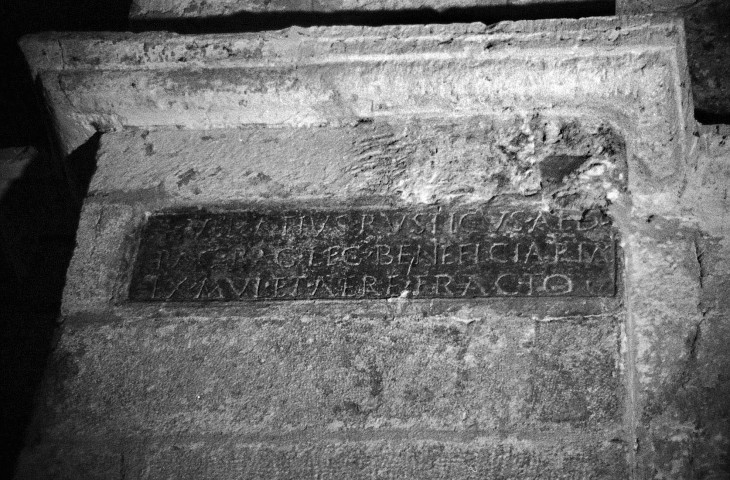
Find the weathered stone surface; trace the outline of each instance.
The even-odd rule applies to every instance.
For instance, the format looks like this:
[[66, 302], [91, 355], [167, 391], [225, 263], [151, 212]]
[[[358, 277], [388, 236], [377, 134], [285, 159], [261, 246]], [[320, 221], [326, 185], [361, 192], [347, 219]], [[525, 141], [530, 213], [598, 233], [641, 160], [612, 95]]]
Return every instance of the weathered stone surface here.
[[[287, 437], [277, 443], [263, 444], [207, 436], [166, 438], [143, 443], [109, 444], [66, 443], [45, 446], [24, 453], [25, 465], [32, 465], [18, 479], [53, 478], [74, 478], [105, 479], [117, 477], [144, 479], [206, 478], [213, 479], [246, 478], [263, 480], [277, 478], [360, 479], [380, 478], [387, 479], [464, 479], [497, 478], [508, 480], [539, 479], [590, 479], [609, 480], [626, 477], [628, 471], [619, 465], [625, 452], [622, 446], [613, 442], [584, 436], [571, 436], [568, 449], [556, 448], [552, 440], [533, 441], [472, 436], [467, 439], [443, 435], [444, 439], [421, 439], [392, 434], [384, 438], [352, 439], [346, 440], [335, 438], [314, 442], [295, 437]], [[66, 464], [50, 465], [42, 460], [49, 457], [70, 459]], [[94, 450], [92, 463], [77, 456], [78, 451]], [[199, 448], [203, 443], [209, 448]]]
[[45, 90], [64, 148], [70, 152], [97, 130], [117, 130], [126, 127], [159, 128], [164, 126], [201, 129], [255, 125], [274, 127], [337, 127], [375, 119], [410, 118], [445, 118], [525, 112], [570, 111], [619, 124], [632, 135], [628, 143], [638, 161], [629, 164], [629, 179], [642, 191], [660, 191], [681, 181], [688, 139], [694, 129], [681, 24], [640, 17], [636, 19], [602, 19], [501, 23], [489, 28], [481, 24], [424, 26], [299, 28], [254, 34], [187, 36], [153, 34], [45, 35], [26, 37], [20, 44]]
[[605, 435], [618, 435], [623, 408], [619, 345], [620, 324], [616, 315], [553, 317], [536, 320], [485, 308], [456, 305], [449, 314], [394, 312], [385, 315], [369, 313], [367, 302], [349, 309], [312, 305], [295, 315], [285, 309], [249, 318], [204, 310], [154, 321], [114, 321], [100, 326], [99, 319], [69, 317], [50, 369], [41, 436], [55, 442], [67, 438], [145, 436], [185, 434], [258, 435], [260, 441], [279, 432], [319, 430], [335, 432], [384, 429], [469, 431], [507, 434], [554, 428], [563, 424], [579, 427], [607, 427]]
[[727, 403], [729, 383], [727, 373], [730, 362], [726, 348], [730, 316], [726, 292], [730, 268], [729, 231], [726, 219], [730, 206], [727, 194], [730, 176], [730, 152], [727, 141], [730, 136], [726, 127], [703, 128], [698, 147], [693, 153], [697, 158], [699, 171], [688, 179], [690, 183], [681, 193], [682, 216], [667, 219], [656, 215], [637, 222], [627, 248], [627, 280], [635, 279], [642, 288], [626, 285], [633, 321], [628, 325], [630, 352], [636, 352], [636, 419], [640, 478], [726, 478], [730, 470], [726, 453], [730, 437], [730, 414]]
[[[42, 440], [39, 455], [54, 455], [57, 443], [70, 435], [78, 439], [102, 434], [104, 444], [114, 444], [134, 432], [136, 442], [147, 444], [159, 435], [180, 435], [195, 431], [204, 436], [203, 458], [212, 453], [208, 435], [227, 440], [245, 434], [261, 449], [276, 448], [275, 432], [356, 435], [374, 429], [390, 437], [392, 429], [410, 438], [413, 429], [421, 431], [425, 442], [412, 445], [414, 455], [424, 455], [443, 430], [490, 435], [528, 435], [521, 440], [530, 453], [487, 455], [481, 471], [513, 475], [511, 462], [541, 465], [540, 471], [565, 463], [576, 455], [586, 463], [567, 475], [557, 466], [555, 478], [610, 477], [624, 471], [623, 370], [620, 349], [620, 298], [553, 299], [538, 302], [506, 297], [489, 303], [403, 299], [343, 302], [301, 302], [195, 309], [183, 305], [138, 304], [127, 302], [135, 248], [148, 211], [195, 203], [196, 197], [230, 202], [229, 192], [196, 174], [218, 157], [227, 170], [220, 182], [244, 178], [269, 165], [240, 159], [239, 131], [212, 131], [202, 147], [186, 148], [206, 133], [197, 131], [133, 131], [104, 135], [95, 179], [80, 222], [77, 251], [70, 267], [64, 302], [66, 326], [53, 363], [35, 431]], [[516, 193], [512, 184], [496, 180], [525, 158], [534, 158], [536, 179], [545, 178], [544, 196], [532, 194], [528, 202], [560, 202], [560, 191], [576, 197], [565, 205], [604, 205], [623, 191], [623, 143], [609, 130], [572, 121], [533, 119], [481, 124], [487, 139], [500, 139], [511, 154], [491, 164], [495, 182], [488, 195], [508, 199]], [[56, 464], [45, 462], [37, 468], [88, 469], [89, 478], [124, 458], [129, 468], [156, 467], [154, 458], [115, 452], [84, 457], [84, 442], [76, 444], [77, 453]], [[579, 428], [590, 429], [594, 443], [610, 445], [611, 458], [596, 466], [569, 441], [548, 449], [524, 432], [541, 430], [565, 437], [565, 428], [583, 440]], [[464, 203], [485, 193], [452, 191], [451, 178], [468, 178], [462, 169], [474, 167], [452, 163], [463, 150], [443, 146], [439, 181], [428, 191], [435, 197]], [[309, 176], [293, 160], [269, 171], [285, 191], [303, 180], [311, 182], [312, 193], [332, 187]], [[373, 169], [349, 168], [332, 173], [324, 164], [321, 171], [347, 185]], [[302, 468], [284, 457], [266, 457], [258, 468], [265, 472]], [[270, 142], [297, 152], [289, 130], [278, 130], [283, 136], [277, 144], [274, 130], [265, 133]], [[390, 458], [378, 458], [393, 475], [407, 474], [395, 451]], [[322, 437], [311, 439], [311, 463], [328, 456]], [[239, 198], [260, 203], [267, 198], [263, 190], [239, 188]], [[35, 474], [32, 455], [25, 460], [18, 476]], [[388, 178], [388, 164], [374, 163], [381, 178]], [[149, 188], [150, 181], [171, 181], [170, 188]], [[180, 465], [181, 471], [196, 471], [197, 459]], [[305, 148], [300, 155], [316, 160], [319, 150]], [[457, 457], [450, 469], [466, 468], [464, 456]], [[442, 132], [470, 131], [452, 123]], [[415, 203], [419, 193], [412, 189], [405, 198]], [[365, 460], [357, 448], [347, 458]], [[187, 164], [173, 169], [174, 155]], [[420, 167], [403, 178], [420, 178]], [[465, 453], [482, 447], [466, 442]], [[473, 148], [474, 153], [487, 142], [481, 139]], [[525, 132], [552, 132], [553, 137]], [[377, 140], [366, 151], [377, 151]], [[490, 159], [474, 157], [488, 166]], [[328, 195], [317, 201], [326, 206]], [[371, 176], [366, 185], [378, 185]], [[393, 142], [387, 134], [379, 141]]]
[[[484, 476], [517, 476], [508, 457], [520, 464], [525, 477], [625, 478], [628, 464], [636, 478], [656, 476], [683, 478], [728, 472], [721, 452], [727, 435], [722, 396], [726, 388], [720, 342], [703, 336], [725, 333], [726, 305], [707, 301], [728, 282], [702, 259], [726, 263], [725, 148], [717, 135], [694, 137], [680, 24], [644, 19], [502, 24], [489, 30], [482, 26], [299, 30], [242, 37], [110, 37], [25, 40], [24, 46], [72, 143], [77, 132], [109, 127], [120, 131], [102, 135], [98, 167], [84, 211], [63, 301], [67, 324], [44, 395], [50, 403], [38, 412], [36, 453], [28, 450], [24, 468], [103, 469], [120, 464], [207, 473], [239, 461], [218, 455], [213, 436], [225, 445], [252, 445], [266, 453], [283, 445], [268, 429], [285, 430], [312, 445], [311, 464], [327, 456], [328, 438], [361, 438], [373, 429], [377, 441], [397, 430], [417, 458], [434, 455], [427, 442], [444, 442], [443, 429], [467, 436], [470, 430], [452, 406], [463, 400], [467, 413], [487, 426], [464, 442], [469, 453], [480, 448], [477, 438], [504, 439], [489, 445], [520, 443], [535, 456], [484, 454]], [[268, 302], [194, 308], [183, 303], [137, 304], [128, 301], [129, 282], [141, 226], [150, 213], [170, 208], [263, 206], [344, 204], [349, 200], [361, 205], [374, 199], [397, 209], [430, 204], [463, 205], [473, 202], [521, 201], [550, 210], [600, 208], [611, 218], [620, 238], [617, 298], [550, 299], [498, 298], [456, 302], [450, 299]], [[175, 451], [172, 440], [200, 429], [207, 433], [192, 440], [200, 456], [188, 455], [188, 464], [118, 449], [84, 453], [90, 445], [166, 445], [155, 452]], [[284, 475], [303, 464], [273, 456], [257, 456], [256, 470]], [[583, 452], [611, 442], [610, 466], [592, 470], [595, 457]], [[468, 469], [467, 453], [453, 455], [446, 478]], [[235, 397], [230, 378], [247, 378], [250, 389]], [[348, 458], [369, 472], [370, 456], [357, 452]], [[356, 355], [349, 366], [340, 362], [336, 346]], [[400, 454], [390, 450], [377, 461], [399, 463]], [[85, 436], [84, 441], [61, 450], [66, 438]], [[526, 433], [544, 432], [554, 446]], [[403, 352], [380, 342], [400, 340]], [[252, 435], [242, 442], [230, 428]], [[316, 385], [332, 387], [328, 400]], [[474, 375], [459, 379], [460, 368]]]
[[537, 113], [528, 116], [506, 117], [479, 116], [445, 120], [425, 119], [384, 119], [333, 127], [301, 128], [266, 128], [249, 126], [233, 129], [191, 130], [129, 130], [101, 137], [97, 169], [89, 189], [91, 196], [105, 196], [128, 202], [143, 198], [158, 205], [197, 206], [246, 201], [286, 203], [292, 198], [322, 202], [326, 198], [351, 203], [352, 199], [379, 198], [408, 205], [427, 204], [437, 202], [488, 202], [501, 195], [540, 198], [566, 208], [604, 208], [624, 190], [627, 182], [626, 145], [621, 135], [608, 123], [569, 117], [543, 117]]
[[[147, 479], [182, 474], [221, 478], [235, 474], [248, 463], [251, 478], [301, 478], [319, 473], [334, 478], [346, 474], [354, 461], [363, 472], [375, 471], [394, 478], [450, 478], [460, 473], [502, 475], [506, 478], [612, 478], [623, 475], [625, 462], [620, 421], [622, 414], [618, 319], [613, 316], [585, 318], [578, 316], [539, 321], [494, 314], [486, 316], [462, 309], [450, 315], [371, 315], [366, 307], [347, 316], [312, 306], [309, 315], [269, 315], [257, 318], [172, 318], [153, 323], [116, 321], [100, 326], [97, 319], [79, 324], [70, 317], [53, 358], [42, 412], [31, 435], [39, 435], [41, 446], [27, 451], [17, 478], [76, 470], [78, 478], [102, 478], [112, 470]], [[46, 456], [65, 460], [57, 463], [33, 460]], [[93, 456], [83, 453], [95, 444]]]
[[[293, 0], [217, 0], [201, 2], [190, 0], [133, 0], [129, 17], [134, 20], [149, 19], [224, 16], [246, 13], [299, 12], [339, 12], [411, 10], [426, 9], [440, 11], [456, 8], [483, 7], [501, 7], [518, 4], [522, 6], [534, 3], [569, 3], [564, 0], [521, 0], [517, 2], [510, 0], [346, 0], [331, 1]], [[593, 0], [578, 0], [570, 3], [600, 3]]]
[[730, 4], [723, 0], [706, 0], [702, 1], [682, 0], [617, 0], [616, 14], [627, 15], [657, 13], [682, 17], [685, 23], [687, 42], [687, 50], [694, 102], [702, 121], [711, 123], [720, 122], [727, 123], [730, 115], [730, 17]]
[[131, 131], [102, 135], [96, 175], [90, 185], [90, 195], [80, 223], [78, 252], [70, 267], [63, 310], [107, 309], [109, 304], [127, 298], [131, 257], [147, 212], [173, 207], [233, 204], [248, 201], [249, 206], [267, 201], [269, 208], [291, 208], [305, 200], [313, 208], [331, 208], [333, 202], [367, 202], [378, 205], [420, 205], [438, 200], [462, 205], [503, 201], [539, 212], [546, 207], [573, 211], [579, 219], [585, 209], [604, 208], [626, 191], [625, 144], [608, 125], [579, 120], [536, 116], [505, 120], [482, 118], [443, 122], [428, 121], [399, 124], [378, 121], [334, 128], [302, 129], [264, 129], [255, 127], [232, 130], [189, 131]]

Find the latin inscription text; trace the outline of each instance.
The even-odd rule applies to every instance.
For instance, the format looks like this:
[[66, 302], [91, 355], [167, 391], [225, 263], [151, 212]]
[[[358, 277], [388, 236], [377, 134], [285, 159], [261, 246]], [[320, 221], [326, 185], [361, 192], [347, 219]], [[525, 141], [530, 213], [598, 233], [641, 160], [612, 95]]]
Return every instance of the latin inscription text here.
[[493, 207], [448, 209], [436, 207], [422, 210], [274, 211], [194, 212], [152, 215], [144, 228], [130, 287], [130, 299], [138, 301], [225, 301], [335, 299], [367, 299], [403, 296], [414, 298], [465, 298], [499, 296], [612, 296], [615, 290], [615, 248], [610, 220], [599, 210], [583, 213], [533, 211]]

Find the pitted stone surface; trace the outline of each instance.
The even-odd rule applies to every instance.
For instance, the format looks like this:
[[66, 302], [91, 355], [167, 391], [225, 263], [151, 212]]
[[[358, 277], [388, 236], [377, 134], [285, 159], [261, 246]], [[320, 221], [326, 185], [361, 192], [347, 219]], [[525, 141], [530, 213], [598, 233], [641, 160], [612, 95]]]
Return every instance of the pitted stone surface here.
[[[124, 445], [67, 443], [46, 446], [32, 453], [26, 452], [27, 464], [35, 466], [19, 479], [52, 478], [107, 478], [172, 479], [189, 477], [215, 479], [246, 478], [263, 480], [276, 478], [361, 479], [379, 478], [398, 480], [408, 478], [432, 480], [498, 478], [508, 480], [581, 479], [610, 480], [627, 477], [626, 468], [618, 467], [624, 454], [623, 447], [611, 441], [582, 436], [570, 437], [570, 449], [561, 452], [550, 439], [531, 441], [473, 436], [468, 439], [430, 439], [409, 438], [394, 434], [384, 439], [349, 440], [331, 439], [311, 443], [293, 436], [276, 443], [258, 444], [207, 436], [164, 438], [139, 444]], [[67, 457], [72, 460], [65, 464], [52, 466], [41, 461], [45, 457]], [[93, 462], [85, 462], [73, 455], [80, 450], [93, 450]]]
[[718, 122], [727, 123], [730, 116], [730, 31], [730, 4], [723, 0], [705, 0], [701, 1], [683, 0], [617, 0], [615, 12], [619, 15], [631, 15], [651, 13], [680, 17], [684, 19], [687, 41], [687, 49], [694, 101], [698, 112], [698, 120], [702, 115], [704, 123], [713, 123]]
[[588, 316], [542, 317], [542, 322], [476, 306], [469, 308], [455, 304], [451, 314], [406, 313], [369, 314], [366, 301], [353, 308], [310, 305], [292, 319], [285, 308], [257, 317], [213, 314], [204, 310], [182, 317], [137, 322], [117, 321], [100, 326], [96, 321], [68, 325], [54, 355], [43, 423], [43, 438], [59, 442], [69, 435], [76, 439], [184, 434], [239, 435], [262, 441], [278, 432], [348, 432], [396, 429], [421, 431], [486, 432], [530, 436], [532, 431], [545, 431], [567, 425], [615, 435], [620, 426], [623, 407], [619, 349], [620, 317], [610, 314]]
[[89, 194], [109, 196], [126, 201], [134, 201], [143, 191], [148, 202], [155, 198], [179, 205], [198, 205], [242, 201], [285, 201], [291, 197], [314, 200], [318, 199], [391, 198], [407, 205], [429, 204], [436, 201], [487, 202], [502, 194], [551, 200], [561, 207], [602, 208], [626, 188], [628, 174], [625, 160], [626, 146], [623, 139], [610, 123], [570, 117], [543, 117], [536, 113], [526, 117], [481, 116], [446, 119], [375, 120], [347, 125], [304, 128], [273, 128], [247, 126], [236, 129], [186, 130], [146, 130], [132, 129], [101, 137], [97, 171], [91, 182]]

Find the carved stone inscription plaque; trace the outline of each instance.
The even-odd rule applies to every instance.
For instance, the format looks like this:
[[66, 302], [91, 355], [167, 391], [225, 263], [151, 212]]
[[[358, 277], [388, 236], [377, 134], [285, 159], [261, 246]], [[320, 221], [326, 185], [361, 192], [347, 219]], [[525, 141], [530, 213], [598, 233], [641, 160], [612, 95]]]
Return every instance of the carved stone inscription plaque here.
[[615, 291], [615, 245], [610, 219], [598, 210], [585, 212], [579, 219], [569, 213], [493, 207], [386, 209], [194, 212], [153, 214], [143, 228], [139, 250], [133, 270], [129, 294], [132, 301], [232, 301], [331, 299], [370, 299], [406, 296], [413, 298], [463, 298], [505, 296], [543, 297], [548, 296], [613, 296]]

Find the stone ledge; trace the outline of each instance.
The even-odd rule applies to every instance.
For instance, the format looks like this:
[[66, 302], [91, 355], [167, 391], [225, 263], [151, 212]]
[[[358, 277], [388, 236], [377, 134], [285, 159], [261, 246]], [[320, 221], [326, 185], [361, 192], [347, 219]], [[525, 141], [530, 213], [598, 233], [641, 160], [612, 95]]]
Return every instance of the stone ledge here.
[[[531, 56], [530, 49], [537, 49], [542, 53], [572, 47], [571, 57], [581, 53], [589, 57], [623, 48], [674, 50], [683, 48], [683, 21], [665, 16], [645, 15], [637, 16], [508, 21], [489, 26], [480, 23], [419, 25], [401, 25], [374, 27], [356, 26], [292, 27], [284, 30], [249, 33], [183, 35], [166, 32], [125, 33], [121, 32], [46, 32], [24, 36], [19, 43], [34, 76], [44, 71], [164, 68], [185, 69], [194, 66], [221, 67], [313, 63], [356, 60], [358, 54], [368, 55], [364, 59], [379, 60], [379, 54], [400, 55], [413, 55], [413, 60], [439, 54], [460, 58], [478, 55], [489, 57], [493, 53], [508, 50], [510, 55]], [[682, 56], [684, 51], [675, 51], [675, 55]], [[608, 49], [603, 53], [594, 49]]]
[[594, 0], [574, 0], [570, 2], [563, 0], [524, 0], [517, 2], [506, 0], [342, 0], [336, 2], [315, 0], [276, 0], [272, 1], [252, 0], [217, 0], [201, 2], [190, 0], [134, 0], [130, 12], [130, 20], [140, 20], [178, 18], [193, 18], [234, 15], [244, 13], [302, 12], [311, 13], [340, 12], [372, 12], [426, 9], [440, 11], [456, 8], [492, 7], [523, 6], [535, 3], [543, 4], [580, 3], [589, 4], [602, 2]]
[[67, 151], [73, 150], [97, 130], [119, 130], [126, 127], [152, 129], [166, 127], [197, 129], [242, 127], [248, 125], [276, 127], [312, 127], [349, 124], [373, 118], [457, 117], [535, 112], [578, 112], [613, 121], [625, 135], [630, 156], [640, 160], [630, 163], [632, 189], [650, 192], [676, 187], [689, 167], [686, 154], [694, 129], [681, 22], [647, 17], [626, 18], [505, 22], [490, 28], [480, 24], [424, 26], [296, 28], [256, 34], [183, 36], [163, 33], [131, 34], [41, 34], [23, 38], [21, 45], [33, 72], [38, 75], [54, 114], [58, 134]]

